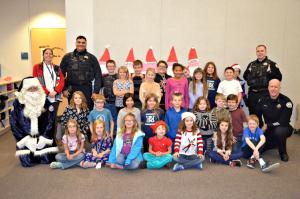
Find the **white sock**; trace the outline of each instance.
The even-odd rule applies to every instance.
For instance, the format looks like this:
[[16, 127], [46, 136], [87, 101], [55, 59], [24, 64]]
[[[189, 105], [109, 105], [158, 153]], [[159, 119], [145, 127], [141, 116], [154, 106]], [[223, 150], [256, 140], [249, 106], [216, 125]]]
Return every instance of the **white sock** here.
[[263, 158], [259, 158], [259, 160], [258, 160], [261, 167], [265, 164], [265, 160], [264, 162]]

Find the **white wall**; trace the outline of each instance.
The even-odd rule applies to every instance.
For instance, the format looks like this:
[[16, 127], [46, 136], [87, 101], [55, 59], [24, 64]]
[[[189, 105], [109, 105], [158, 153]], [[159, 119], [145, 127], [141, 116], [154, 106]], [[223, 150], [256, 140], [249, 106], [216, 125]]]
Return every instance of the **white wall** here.
[[[49, 1], [45, 0], [2, 0], [0, 8], [0, 25], [1, 29], [0, 34], [1, 41], [0, 56], [0, 63], [2, 66], [2, 76], [10, 75], [19, 78], [21, 78], [32, 74], [32, 67], [30, 51], [31, 46], [30, 41], [30, 28], [65, 28], [65, 16], [64, 18], [65, 2], [62, 0], [53, 0]], [[21, 52], [29, 52], [29, 60], [21, 60]]]

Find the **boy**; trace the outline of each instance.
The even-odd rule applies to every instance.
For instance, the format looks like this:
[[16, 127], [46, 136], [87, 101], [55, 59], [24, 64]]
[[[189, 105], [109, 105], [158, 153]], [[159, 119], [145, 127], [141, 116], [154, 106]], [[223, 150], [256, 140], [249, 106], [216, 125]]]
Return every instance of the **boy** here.
[[108, 109], [104, 108], [105, 100], [104, 96], [99, 94], [96, 94], [93, 99], [94, 101], [94, 109], [90, 112], [88, 116], [88, 120], [90, 124], [90, 130], [93, 134], [93, 122], [97, 119], [101, 120], [105, 122], [105, 128], [107, 132], [111, 137], [113, 139], [114, 126], [114, 122], [110, 111]]
[[265, 162], [261, 155], [260, 155], [263, 149], [263, 145], [265, 144], [266, 139], [264, 135], [263, 134], [263, 130], [258, 127], [259, 121], [258, 117], [255, 115], [250, 115], [248, 118], [248, 127], [244, 129], [243, 136], [243, 140], [242, 149], [244, 158], [249, 159], [247, 163], [247, 167], [253, 169], [255, 168], [255, 164], [257, 160], [258, 161], [260, 165], [262, 172], [268, 172], [274, 169], [275, 168], [279, 167], [279, 163], [270, 164], [269, 162]]
[[173, 93], [171, 101], [172, 107], [167, 110], [165, 117], [165, 121], [168, 127], [169, 127], [169, 132], [168, 130], [167, 136], [171, 139], [173, 143], [175, 142], [176, 134], [178, 130], [178, 126], [181, 120], [181, 114], [187, 111], [186, 109], [182, 107], [183, 95], [180, 93]]
[[162, 95], [160, 103], [160, 108], [166, 111], [165, 106], [165, 92], [166, 80], [172, 76], [170, 76], [167, 74], [167, 70], [168, 66], [166, 62], [162, 60], [160, 60], [157, 64], [157, 73], [154, 80], [155, 82], [159, 83]]
[[213, 108], [212, 111], [215, 116], [216, 116], [218, 122], [221, 118], [226, 118], [230, 120], [231, 122], [231, 117], [229, 112], [225, 107], [225, 101], [226, 99], [224, 95], [219, 93], [218, 93], [215, 98], [216, 107]]
[[143, 64], [142, 61], [138, 60], [136, 60], [133, 62], [133, 66], [134, 72], [131, 76], [134, 86], [134, 100], [135, 106], [141, 110], [143, 108], [142, 105], [142, 104], [139, 98], [139, 92], [141, 84], [142, 83], [144, 79], [144, 75], [142, 73], [143, 68]]
[[243, 91], [241, 87], [240, 82], [234, 79], [234, 69], [231, 67], [226, 67], [224, 72], [225, 80], [221, 81], [217, 90], [217, 93], [221, 93], [225, 95], [226, 98], [229, 94], [234, 94], [238, 96], [238, 104], [240, 104], [242, 96], [242, 93]]
[[247, 121], [246, 116], [244, 112], [241, 108], [238, 108], [238, 98], [236, 95], [230, 94], [227, 98], [227, 103], [231, 117], [232, 121], [233, 141], [234, 142], [232, 150], [233, 153], [237, 153], [240, 152], [242, 144], [243, 129], [246, 124]]

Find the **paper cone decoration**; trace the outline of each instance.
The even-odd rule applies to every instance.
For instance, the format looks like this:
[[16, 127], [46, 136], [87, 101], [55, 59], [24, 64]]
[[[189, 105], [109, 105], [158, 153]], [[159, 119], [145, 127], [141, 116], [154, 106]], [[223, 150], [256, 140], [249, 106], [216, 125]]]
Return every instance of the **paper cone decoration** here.
[[146, 62], [144, 64], [143, 69], [143, 73], [145, 73], [148, 68], [153, 68], [155, 69], [157, 65], [157, 62], [154, 56], [153, 49], [150, 47], [146, 55]]
[[106, 47], [102, 56], [99, 61], [100, 66], [101, 68], [102, 74], [107, 74], [108, 72], [106, 68], [106, 63], [109, 59], [110, 61], [110, 54], [107, 47]]
[[167, 74], [171, 75], [172, 77], [173, 75], [173, 73], [172, 68], [173, 64], [178, 62], [178, 61], [175, 50], [174, 45], [171, 49], [169, 56], [167, 60], [168, 66]]
[[134, 57], [133, 48], [131, 48], [129, 52], [125, 62], [124, 65], [125, 67], [126, 65], [129, 71], [129, 73], [134, 73], [133, 67], [133, 63], [135, 59]]
[[200, 65], [196, 50], [196, 49], [192, 47], [189, 52], [188, 57], [188, 68], [190, 72], [190, 75], [193, 75], [194, 70], [199, 67], [200, 67]]

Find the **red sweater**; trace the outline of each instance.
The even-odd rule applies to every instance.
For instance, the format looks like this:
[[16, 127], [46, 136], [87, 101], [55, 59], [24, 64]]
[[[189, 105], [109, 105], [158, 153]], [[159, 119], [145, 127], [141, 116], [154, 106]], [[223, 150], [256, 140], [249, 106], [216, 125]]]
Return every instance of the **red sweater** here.
[[203, 142], [202, 137], [200, 131], [197, 131], [194, 136], [193, 133], [194, 132], [188, 131], [184, 132], [177, 132], [175, 141], [174, 150], [175, 154], [177, 151], [179, 154], [190, 155], [194, 155], [199, 154], [203, 155]]

